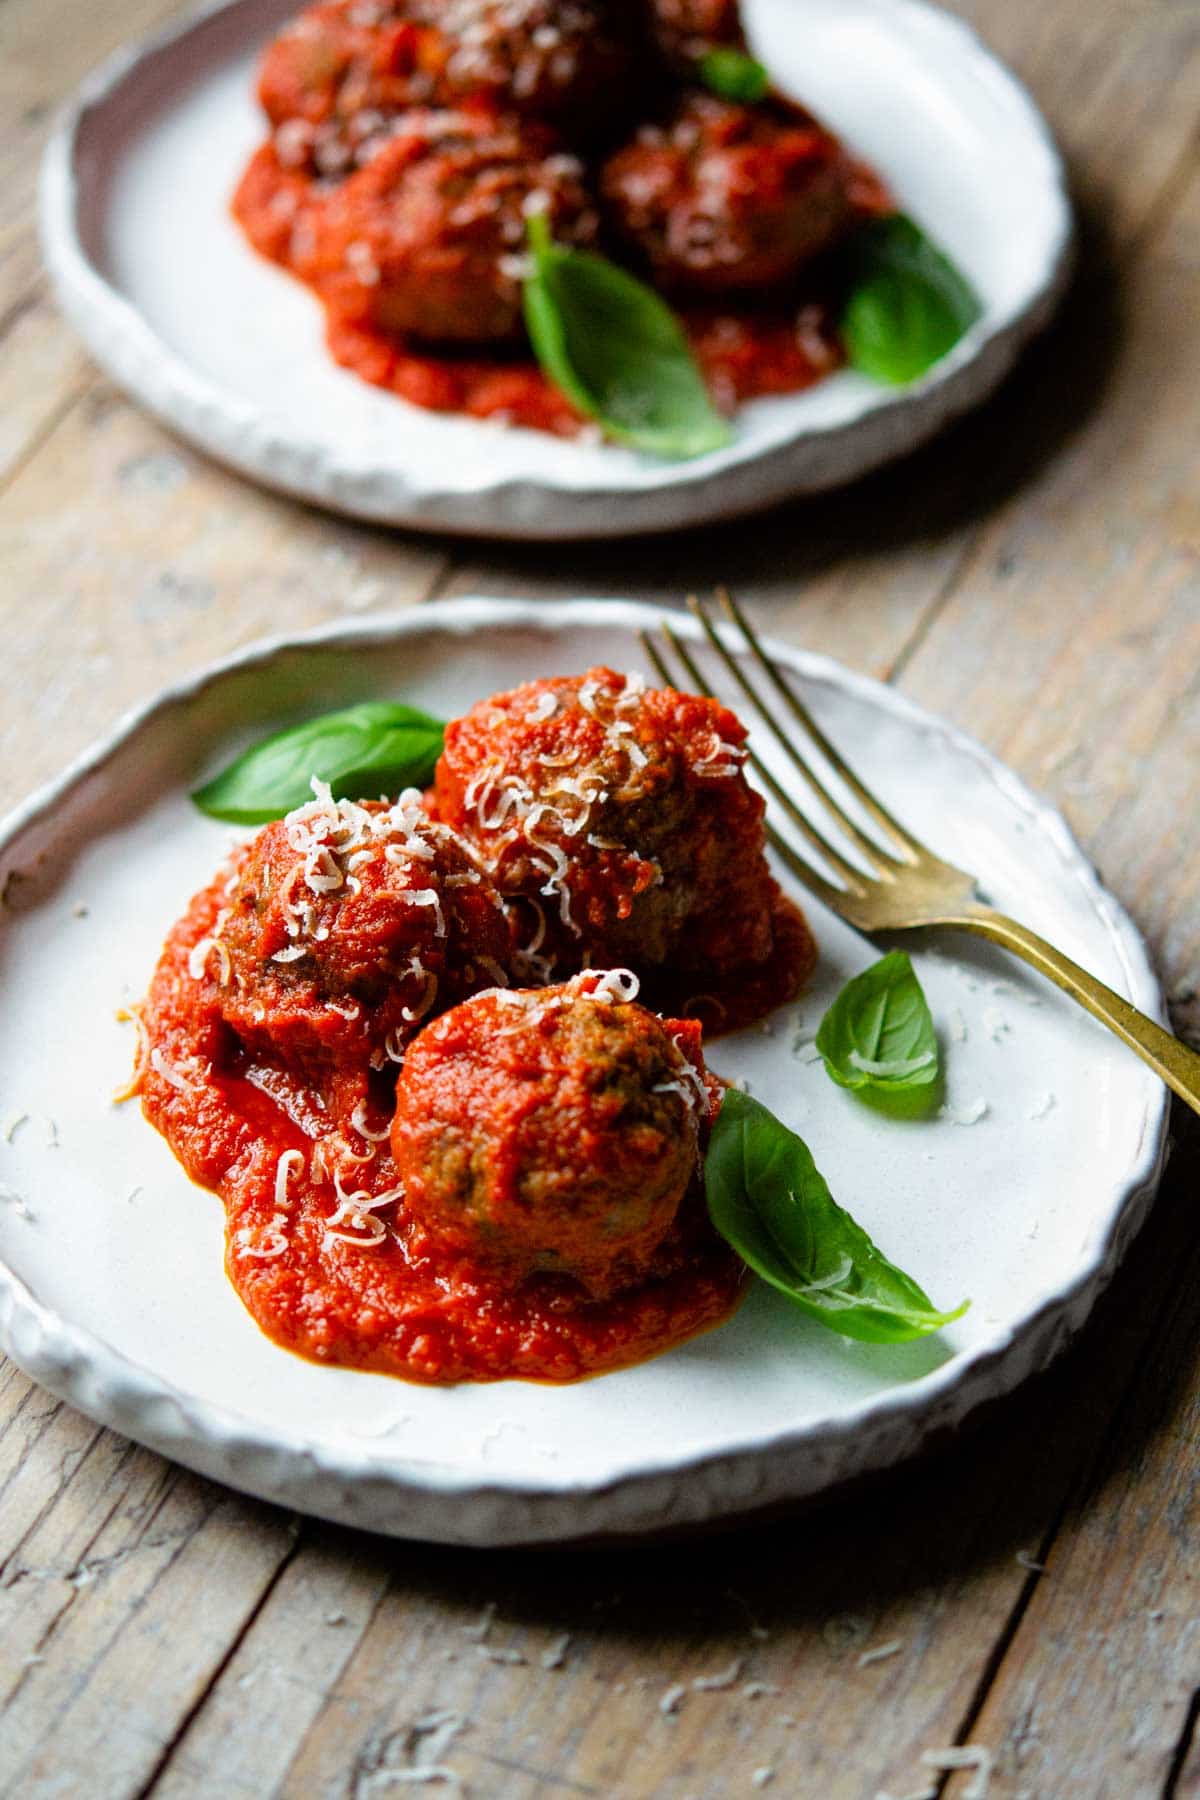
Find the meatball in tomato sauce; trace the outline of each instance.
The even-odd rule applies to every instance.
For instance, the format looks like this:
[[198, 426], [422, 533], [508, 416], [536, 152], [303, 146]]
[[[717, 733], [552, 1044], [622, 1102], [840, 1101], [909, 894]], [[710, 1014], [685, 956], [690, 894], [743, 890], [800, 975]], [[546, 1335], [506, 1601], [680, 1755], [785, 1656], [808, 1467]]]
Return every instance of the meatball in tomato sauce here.
[[683, 297], [710, 298], [785, 289], [812, 258], [831, 247], [855, 219], [851, 169], [839, 143], [800, 110], [779, 102], [748, 107], [699, 93], [688, 96], [665, 126], [647, 126], [605, 163], [601, 176], [602, 197], [614, 229], [645, 260], [657, 284]]
[[391, 1141], [412, 1247], [460, 1256], [515, 1283], [534, 1276], [566, 1277], [601, 1300], [672, 1267], [667, 1241], [697, 1172], [700, 1142], [712, 1105], [695, 1023], [663, 1020], [631, 1001], [638, 985], [627, 971], [610, 971], [545, 989], [483, 993], [429, 1025], [410, 1047], [400, 1078]]
[[435, 776], [433, 811], [472, 845], [514, 907], [526, 973], [548, 979], [590, 966], [630, 965], [664, 1006], [703, 994], [714, 1025], [757, 1015], [791, 997], [812, 967], [812, 942], [799, 912], [780, 893], [766, 864], [762, 800], [744, 779], [745, 731], [732, 712], [714, 700], [646, 686], [642, 679], [597, 667], [584, 676], [535, 681], [481, 703], [449, 727]]
[[553, 122], [577, 141], [612, 133], [629, 114], [644, 71], [637, 6], [626, 0], [412, 0], [411, 15], [436, 30], [440, 38], [436, 73], [436, 97], [445, 104], [480, 95], [525, 117]]
[[372, 160], [332, 193], [315, 221], [312, 267], [300, 271], [316, 283], [337, 315], [366, 322], [385, 332], [448, 346], [519, 343], [523, 334], [521, 286], [527, 215], [534, 209], [544, 212], [557, 241], [582, 247], [594, 241], [599, 221], [582, 182], [582, 164], [559, 150], [551, 134], [508, 117], [466, 112], [407, 114], [402, 132], [388, 141]]
[[341, 178], [385, 134], [395, 114], [426, 99], [431, 85], [422, 70], [424, 36], [401, 5], [355, 0], [333, 0], [308, 8], [268, 46], [260, 66], [258, 96], [274, 130], [274, 146], [284, 168], [309, 168], [326, 178]]
[[191, 974], [214, 984], [221, 1016], [244, 1043], [300, 1072], [322, 1072], [354, 1060], [382, 1067], [399, 1061], [406, 1043], [434, 1011], [507, 977], [511, 940], [503, 902], [467, 852], [425, 815], [414, 792], [392, 805], [331, 800], [326, 789], [314, 801], [261, 830], [237, 857], [217, 926], [191, 952]]
[[563, 127], [574, 143], [618, 135], [637, 95], [645, 62], [632, 8], [610, 0], [333, 0], [309, 8], [267, 48], [260, 71], [259, 99], [275, 128], [276, 147], [285, 166], [309, 165], [322, 175], [339, 179], [365, 160], [396, 130], [404, 108], [452, 108], [468, 103]]

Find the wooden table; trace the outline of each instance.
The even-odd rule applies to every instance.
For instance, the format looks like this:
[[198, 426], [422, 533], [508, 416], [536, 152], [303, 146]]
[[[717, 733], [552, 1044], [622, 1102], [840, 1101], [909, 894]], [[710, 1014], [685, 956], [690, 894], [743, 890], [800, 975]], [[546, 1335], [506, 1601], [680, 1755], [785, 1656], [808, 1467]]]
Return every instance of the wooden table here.
[[[717, 1797], [758, 1791], [835, 1800], [940, 1790], [966, 1800], [973, 1773], [932, 1774], [921, 1753], [969, 1743], [992, 1753], [991, 1800], [1200, 1796], [1197, 1433], [1200, 1423], [1200, 1137], [1180, 1112], [1177, 1148], [1155, 1214], [1082, 1339], [1061, 1363], [919, 1463], [794, 1517], [672, 1547], [568, 1554], [472, 1554], [374, 1540], [247, 1502], [91, 1425], [5, 1366], [0, 1375], [0, 1783], [21, 1796], [372, 1796], [401, 1791], [433, 1756], [477, 1796]], [[873, 673], [975, 732], [1057, 802], [1158, 955], [1179, 1031], [1200, 1032], [1200, 161], [1200, 19], [1195, 0], [973, 0], [959, 4], [1028, 81], [1071, 155], [1084, 226], [1082, 274], [1060, 320], [996, 401], [922, 455], [840, 496], [786, 507], [769, 519], [652, 544], [573, 548], [464, 547], [347, 525], [258, 491], [172, 441], [91, 367], [48, 297], [31, 225], [38, 155], [52, 107], [103, 52], [177, 9], [167, 0], [0, 0], [0, 807], [54, 773], [123, 709], [195, 665], [264, 633], [474, 590], [547, 596], [606, 593], [678, 600], [691, 582], [727, 580], [774, 631]], [[688, 1692], [669, 1717], [659, 1702], [678, 1683]], [[472, 1629], [494, 1607], [483, 1655]]]

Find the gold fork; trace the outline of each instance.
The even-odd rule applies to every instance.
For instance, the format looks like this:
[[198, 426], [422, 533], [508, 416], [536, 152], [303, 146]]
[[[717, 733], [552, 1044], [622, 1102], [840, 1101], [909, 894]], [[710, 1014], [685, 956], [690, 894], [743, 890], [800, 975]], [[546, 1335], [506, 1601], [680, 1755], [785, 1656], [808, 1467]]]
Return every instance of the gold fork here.
[[[694, 596], [688, 603], [717, 655], [816, 798], [869, 868], [848, 859], [810, 820], [752, 748], [748, 754], [759, 779], [791, 823], [839, 879], [828, 879], [769, 823], [769, 840], [795, 876], [831, 909], [864, 933], [887, 932], [934, 926], [955, 927], [980, 935], [1015, 953], [1087, 1009], [1141, 1057], [1194, 1110], [1200, 1113], [1200, 1056], [1033, 931], [987, 905], [978, 896], [976, 878], [936, 856], [893, 817], [852, 771], [767, 655], [741, 609], [723, 589], [718, 598], [729, 620], [738, 627], [762, 676], [878, 830], [882, 841], [864, 831], [847, 812], [784, 727], [716, 628], [706, 608]], [[713, 693], [686, 644], [664, 623], [660, 635], [697, 692]], [[669, 685], [679, 686], [657, 644], [643, 631], [642, 645], [661, 678]]]

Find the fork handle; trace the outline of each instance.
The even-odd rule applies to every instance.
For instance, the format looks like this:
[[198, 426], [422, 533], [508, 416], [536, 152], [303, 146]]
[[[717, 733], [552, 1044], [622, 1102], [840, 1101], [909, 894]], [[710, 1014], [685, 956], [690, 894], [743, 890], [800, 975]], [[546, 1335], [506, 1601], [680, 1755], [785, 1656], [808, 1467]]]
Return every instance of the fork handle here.
[[1029, 928], [1012, 919], [983, 905], [973, 905], [963, 914], [941, 921], [978, 934], [1015, 953], [1082, 1005], [1135, 1052], [1194, 1111], [1200, 1113], [1200, 1056]]

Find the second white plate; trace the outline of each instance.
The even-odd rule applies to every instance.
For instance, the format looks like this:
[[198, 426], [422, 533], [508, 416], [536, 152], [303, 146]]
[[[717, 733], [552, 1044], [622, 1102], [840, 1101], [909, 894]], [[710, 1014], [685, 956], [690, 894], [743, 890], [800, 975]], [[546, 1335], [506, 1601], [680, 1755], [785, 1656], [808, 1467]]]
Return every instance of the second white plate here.
[[[459, 601], [256, 649], [166, 695], [0, 831], [0, 1232], [0, 1338], [22, 1368], [90, 1415], [212, 1476], [284, 1504], [393, 1534], [486, 1545], [678, 1526], [805, 1494], [894, 1461], [1040, 1367], [1081, 1323], [1147, 1208], [1165, 1149], [1166, 1092], [1143, 1065], [1059, 994], [987, 948], [957, 938], [912, 946], [945, 1048], [949, 1111], [930, 1122], [886, 1120], [831, 1083], [805, 1043], [835, 991], [878, 952], [817, 905], [809, 907], [822, 958], [812, 990], [769, 1024], [713, 1043], [713, 1067], [738, 1078], [807, 1139], [835, 1194], [942, 1306], [972, 1297], [971, 1312], [936, 1339], [898, 1349], [850, 1343], [824, 1331], [760, 1285], [731, 1324], [640, 1367], [561, 1389], [515, 1382], [437, 1390], [305, 1362], [271, 1345], [246, 1315], [222, 1271], [222, 1207], [188, 1180], [135, 1105], [114, 1110], [108, 1097], [129, 1072], [133, 1044], [113, 1009], [143, 993], [167, 929], [222, 857], [231, 833], [191, 807], [188, 786], [273, 724], [369, 696], [402, 696], [445, 716], [526, 677], [644, 664], [636, 632], [660, 615], [628, 604]], [[887, 690], [819, 658], [782, 650], [818, 720], [895, 810], [936, 848], [981, 876], [992, 896], [1153, 1015], [1160, 997], [1139, 936], [1082, 858], [1059, 818], [981, 748]]]
[[358, 516], [425, 529], [526, 538], [613, 536], [699, 524], [842, 483], [917, 445], [990, 392], [1052, 310], [1069, 271], [1072, 230], [1062, 165], [1046, 126], [1023, 88], [963, 23], [922, 0], [745, 0], [754, 44], [774, 75], [885, 175], [897, 198], [966, 271], [983, 300], [983, 316], [959, 346], [921, 382], [896, 391], [844, 370], [804, 393], [743, 407], [731, 446], [690, 463], [666, 463], [611, 445], [591, 446], [419, 410], [340, 371], [324, 351], [322, 313], [310, 293], [248, 249], [228, 210], [242, 166], [265, 132], [252, 92], [259, 49], [297, 7], [296, 0], [227, 0], [213, 11], [123, 53], [90, 78], [47, 150], [41, 214], [46, 257], [61, 301], [97, 360], [142, 403], [200, 447], [271, 486]]

